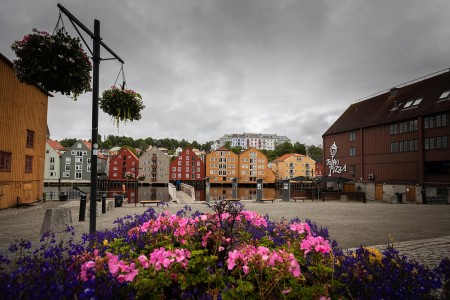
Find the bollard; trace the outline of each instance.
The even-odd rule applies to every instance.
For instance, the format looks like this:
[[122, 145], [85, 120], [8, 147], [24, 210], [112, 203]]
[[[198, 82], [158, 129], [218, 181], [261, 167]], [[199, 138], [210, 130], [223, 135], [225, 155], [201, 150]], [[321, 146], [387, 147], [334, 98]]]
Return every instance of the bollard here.
[[262, 202], [261, 200], [263, 197], [263, 179], [259, 178], [257, 180], [256, 198], [256, 202]]
[[208, 178], [205, 178], [205, 202], [208, 203], [210, 202], [210, 178], [206, 177]]
[[106, 212], [106, 196], [104, 193], [101, 198], [102, 206], [102, 214], [105, 214]]
[[282, 201], [289, 202], [290, 200], [290, 182], [288, 178], [287, 180], [283, 180], [282, 200]]
[[86, 194], [81, 194], [80, 197], [80, 202], [79, 217], [79, 221], [85, 221], [86, 204], [86, 200], [87, 196]]

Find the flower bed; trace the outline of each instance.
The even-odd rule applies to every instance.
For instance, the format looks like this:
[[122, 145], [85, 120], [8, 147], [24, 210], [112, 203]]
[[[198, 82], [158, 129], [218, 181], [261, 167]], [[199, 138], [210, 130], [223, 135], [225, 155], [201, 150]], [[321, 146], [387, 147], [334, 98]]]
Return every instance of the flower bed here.
[[450, 263], [446, 258], [436, 270], [431, 270], [401, 256], [393, 248], [389, 248], [383, 255], [372, 249], [361, 248], [353, 253], [344, 254], [330, 238], [327, 230], [308, 220], [304, 222], [294, 219], [288, 222], [273, 222], [269, 218], [244, 209], [241, 204], [222, 201], [211, 205], [212, 213], [190, 212], [190, 208], [186, 207], [175, 214], [165, 212], [157, 213], [152, 207], [141, 215], [129, 216], [116, 220], [114, 229], [84, 236], [82, 243], [67, 242], [56, 243], [51, 234], [44, 235], [43, 244], [37, 251], [31, 250], [31, 245], [24, 241], [10, 247], [11, 252], [18, 254], [19, 258], [14, 266], [7, 266], [7, 259], [1, 257], [0, 299], [34, 298], [121, 299], [135, 298], [156, 299], [378, 299], [418, 299], [440, 297], [434, 292], [445, 283], [448, 287]]

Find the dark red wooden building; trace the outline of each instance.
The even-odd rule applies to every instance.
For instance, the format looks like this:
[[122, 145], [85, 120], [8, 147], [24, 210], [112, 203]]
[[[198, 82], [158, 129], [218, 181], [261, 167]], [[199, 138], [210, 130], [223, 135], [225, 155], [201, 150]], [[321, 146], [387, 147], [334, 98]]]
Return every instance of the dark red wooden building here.
[[175, 182], [179, 180], [184, 183], [190, 184], [196, 186], [203, 185], [204, 179], [205, 179], [206, 167], [203, 161], [189, 148], [187, 148], [180, 153], [170, 164], [170, 168], [169, 173], [170, 181]]
[[[139, 172], [139, 160], [134, 153], [127, 148], [123, 147], [116, 155], [112, 157], [109, 163], [109, 180], [112, 181], [127, 182], [131, 182], [135, 181], [135, 179]], [[130, 171], [133, 174], [132, 178], [127, 179], [125, 174]]]
[[450, 129], [450, 71], [446, 71], [435, 73], [415, 81], [401, 85], [351, 105], [323, 135], [324, 163], [324, 176], [343, 177], [351, 180], [356, 183], [362, 183], [374, 200], [389, 200], [393, 194], [402, 193], [405, 200], [413, 202], [426, 202], [425, 194], [432, 198], [449, 198], [450, 176], [450, 149], [449, 145]]

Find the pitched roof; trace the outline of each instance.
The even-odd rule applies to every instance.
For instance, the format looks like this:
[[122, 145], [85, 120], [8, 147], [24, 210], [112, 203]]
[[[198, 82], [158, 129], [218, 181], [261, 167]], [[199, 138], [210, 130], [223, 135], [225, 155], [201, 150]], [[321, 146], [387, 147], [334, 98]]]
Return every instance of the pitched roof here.
[[[450, 90], [450, 73], [447, 69], [446, 72], [406, 85], [396, 88], [397, 92], [396, 95], [391, 95], [389, 91], [384, 92], [366, 100], [352, 104], [347, 109], [323, 135], [325, 136], [353, 130], [416, 118], [419, 116], [441, 112], [445, 110], [450, 110], [450, 100], [438, 101], [443, 92]], [[422, 101], [416, 106], [404, 107], [408, 101], [414, 100], [422, 98]], [[397, 105], [397, 109], [393, 108]]]
[[216, 151], [230, 151], [230, 150], [223, 146], [219, 147]]
[[301, 154], [295, 153], [287, 153], [289, 154], [285, 154], [280, 157], [277, 158], [273, 161], [271, 162], [275, 163], [282, 162], [289, 158], [293, 156], [298, 157], [302, 157], [306, 156]]
[[47, 139], [47, 142], [50, 146], [51, 147], [59, 154], [60, 154], [60, 151], [64, 151], [67, 149], [61, 145], [58, 141], [50, 140], [52, 139]]

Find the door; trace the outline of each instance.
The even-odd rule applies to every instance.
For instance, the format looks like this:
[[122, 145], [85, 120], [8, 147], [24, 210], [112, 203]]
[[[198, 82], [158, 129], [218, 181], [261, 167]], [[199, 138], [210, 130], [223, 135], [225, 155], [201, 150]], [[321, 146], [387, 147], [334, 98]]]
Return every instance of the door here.
[[378, 201], [382, 201], [383, 199], [383, 184], [376, 184], [375, 189], [375, 200]]
[[406, 202], [416, 202], [416, 188], [414, 186], [410, 186], [406, 188]]

